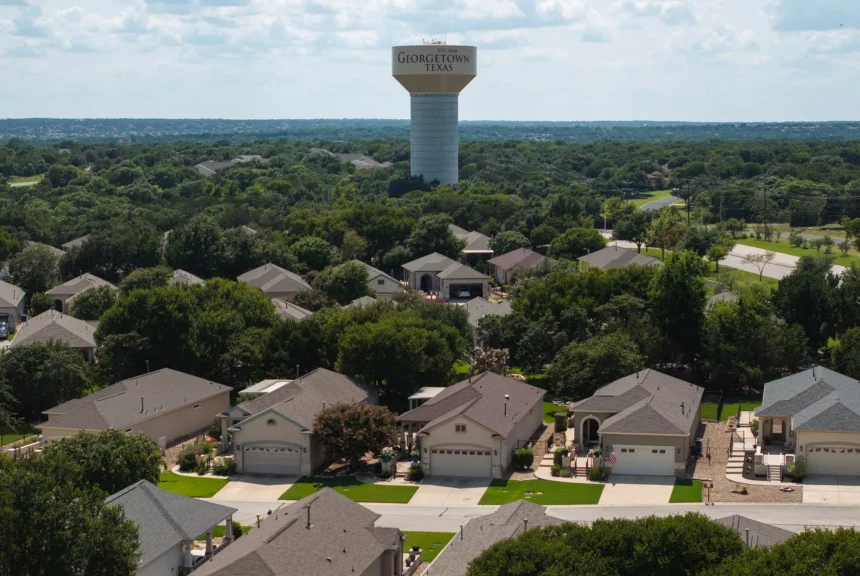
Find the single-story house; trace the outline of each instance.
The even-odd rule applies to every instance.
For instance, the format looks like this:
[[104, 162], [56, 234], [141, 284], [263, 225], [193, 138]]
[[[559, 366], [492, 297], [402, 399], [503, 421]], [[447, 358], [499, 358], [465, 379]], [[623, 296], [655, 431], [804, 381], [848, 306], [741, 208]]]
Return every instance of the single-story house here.
[[15, 339], [10, 343], [10, 348], [16, 348], [35, 343], [46, 343], [52, 341], [59, 341], [64, 342], [69, 346], [78, 350], [84, 355], [87, 360], [92, 360], [96, 349], [94, 335], [96, 328], [95, 323], [84, 321], [55, 310], [48, 310], [23, 322]]
[[562, 525], [564, 520], [547, 515], [545, 507], [523, 500], [502, 505], [491, 514], [470, 519], [437, 556], [424, 573], [430, 576], [465, 576], [469, 563], [493, 545], [501, 541], [517, 537], [530, 528]]
[[215, 556], [194, 572], [198, 576], [335, 576], [346, 575], [367, 576], [402, 576], [404, 563], [403, 552], [403, 535], [398, 528], [375, 527], [380, 515], [349, 499], [328, 487], [318, 492], [277, 509], [262, 522], [259, 528], [254, 529]]
[[757, 547], [770, 546], [784, 542], [793, 537], [795, 533], [739, 515], [734, 515], [715, 520], [717, 523], [730, 528], [738, 533], [749, 548]]
[[206, 161], [194, 166], [195, 170], [201, 175], [205, 177], [211, 177], [220, 172], [237, 164], [257, 161], [265, 164], [269, 162], [269, 159], [265, 159], [259, 155], [240, 155], [232, 160], [224, 161]]
[[179, 269], [173, 270], [172, 276], [168, 281], [168, 285], [174, 285], [187, 286], [203, 284], [204, 280], [189, 272]]
[[358, 298], [347, 304], [341, 307], [344, 309], [348, 309], [359, 308], [372, 305], [378, 301], [376, 299], [370, 296], [365, 295]]
[[860, 475], [860, 381], [819, 366], [765, 384], [762, 405], [754, 410], [759, 422], [757, 454], [773, 452], [784, 457], [784, 452], [792, 453], [798, 458], [804, 458], [807, 474], [846, 475]]
[[489, 316], [508, 316], [512, 311], [511, 303], [507, 300], [502, 300], [495, 302], [491, 302], [483, 298], [478, 297], [464, 304], [469, 316], [468, 322], [472, 328], [474, 341], [477, 345], [477, 334], [480, 319]]
[[84, 236], [73, 239], [65, 243], [61, 244], [62, 250], [66, 252], [74, 248], [80, 247], [88, 241], [90, 237], [89, 235], [84, 235]]
[[290, 379], [265, 379], [238, 392], [239, 396], [246, 400], [265, 395], [292, 382]]
[[[233, 541], [232, 530], [232, 515], [238, 510], [223, 505], [164, 491], [144, 479], [106, 498], [107, 507], [121, 507], [124, 516], [138, 527], [140, 557], [135, 576], [181, 576], [222, 550]], [[225, 538], [216, 552], [212, 540], [212, 530], [226, 520]], [[207, 543], [206, 550], [199, 554], [193, 554], [193, 542], [205, 534]]]
[[438, 253], [434, 253], [403, 265], [410, 289], [440, 293], [443, 299], [471, 299], [475, 297], [485, 297], [489, 295], [489, 276], [483, 274]]
[[310, 285], [299, 275], [274, 264], [269, 263], [240, 275], [237, 280], [258, 288], [270, 298], [284, 298], [291, 300], [297, 293], [312, 289]]
[[590, 397], [575, 403], [571, 409], [577, 448], [583, 450], [588, 447], [598, 446], [602, 447], [603, 464], [612, 474], [670, 476], [683, 477], [700, 420], [702, 388], [652, 369], [646, 369], [615, 381], [599, 389]]
[[75, 296], [89, 289], [101, 286], [109, 286], [115, 289], [114, 285], [92, 274], [85, 273], [49, 290], [45, 293], [52, 299], [55, 310], [68, 314], [70, 305]]
[[482, 233], [475, 231], [468, 231], [460, 227], [453, 224], [449, 224], [449, 229], [456, 238], [465, 241], [465, 246], [462, 251], [464, 263], [473, 263], [479, 261], [486, 260], [492, 256], [494, 252], [490, 247], [490, 238]]
[[43, 246], [48, 248], [54, 255], [58, 257], [62, 257], [65, 253], [65, 251], [50, 245], [29, 240], [25, 241], [26, 246], [34, 245]]
[[296, 305], [285, 298], [273, 298], [271, 301], [275, 307], [276, 311], [283, 319], [287, 320], [300, 321], [314, 313], [297, 305]]
[[491, 272], [499, 284], [507, 284], [513, 281], [513, 278], [518, 271], [534, 269], [544, 261], [546, 257], [528, 248], [519, 248], [505, 254], [495, 257], [488, 261]]
[[654, 266], [663, 265], [660, 259], [636, 252], [636, 251], [616, 246], [609, 246], [602, 249], [578, 258], [579, 262], [583, 263], [585, 269], [593, 267], [604, 269], [620, 268], [632, 265], [647, 266]]
[[542, 401], [547, 391], [490, 372], [484, 372], [449, 387], [398, 418], [398, 423], [405, 436], [406, 444], [419, 446], [422, 468], [426, 474], [434, 476], [462, 476], [500, 479], [510, 463], [514, 450], [525, 447], [535, 431], [542, 425]]
[[121, 381], [80, 399], [72, 400], [44, 411], [49, 421], [40, 424], [43, 445], [83, 431], [100, 431], [108, 429], [117, 429], [134, 434], [143, 434], [162, 447], [210, 428], [216, 416], [230, 406], [230, 387], [171, 369], [165, 368]]
[[319, 368], [258, 397], [229, 408], [225, 407], [218, 416], [222, 423], [222, 440], [228, 438], [228, 432], [232, 433], [232, 449], [238, 472], [249, 474], [309, 475], [325, 463], [325, 448], [313, 434], [313, 423], [317, 414], [327, 406], [345, 403], [359, 403], [378, 404], [377, 390], [343, 374]]
[[9, 325], [10, 332], [16, 331], [16, 324], [21, 321], [21, 317], [25, 314], [25, 292], [19, 287], [0, 280], [0, 321], [6, 321]]
[[366, 268], [368, 272], [368, 287], [372, 289], [376, 293], [377, 297], [385, 298], [389, 298], [404, 289], [401, 283], [391, 276], [376, 268], [358, 260], [353, 260], [353, 262], [360, 264]]

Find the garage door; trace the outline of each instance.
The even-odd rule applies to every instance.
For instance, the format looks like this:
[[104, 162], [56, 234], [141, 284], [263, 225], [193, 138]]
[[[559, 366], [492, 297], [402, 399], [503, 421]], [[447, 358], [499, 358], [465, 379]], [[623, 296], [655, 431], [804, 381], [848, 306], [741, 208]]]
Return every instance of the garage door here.
[[674, 448], [670, 446], [637, 446], [615, 445], [614, 450], [616, 461], [611, 467], [611, 474], [632, 475], [667, 476], [674, 476]]
[[848, 475], [860, 475], [860, 448], [832, 447], [824, 447], [818, 446], [807, 450], [806, 460], [807, 466], [807, 474]]
[[300, 449], [296, 448], [257, 446], [245, 446], [242, 453], [243, 461], [243, 473], [249, 474], [299, 475], [301, 471], [301, 456]]
[[449, 289], [451, 299], [472, 299], [478, 297], [484, 297], [483, 290], [483, 286], [480, 284], [452, 284]]
[[430, 472], [431, 476], [459, 476], [487, 478], [491, 476], [491, 453], [487, 450], [479, 450], [455, 449], [431, 449]]

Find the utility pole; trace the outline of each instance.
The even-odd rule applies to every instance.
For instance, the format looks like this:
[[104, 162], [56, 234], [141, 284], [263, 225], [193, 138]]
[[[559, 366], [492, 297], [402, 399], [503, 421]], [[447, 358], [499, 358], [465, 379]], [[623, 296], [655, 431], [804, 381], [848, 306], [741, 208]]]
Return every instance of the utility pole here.
[[719, 183], [720, 193], [720, 202], [719, 215], [720, 223], [722, 223], [722, 219], [723, 197], [723, 188], [721, 180]]
[[769, 239], [767, 224], [767, 210], [768, 206], [767, 201], [767, 187], [765, 183], [763, 183], [764, 201], [764, 239], [767, 240]]
[[690, 228], [690, 224], [691, 216], [690, 216], [692, 197], [692, 193], [689, 189], [689, 186], [687, 189], [687, 193], [688, 195], [686, 199], [687, 209], [687, 223], [688, 229]]

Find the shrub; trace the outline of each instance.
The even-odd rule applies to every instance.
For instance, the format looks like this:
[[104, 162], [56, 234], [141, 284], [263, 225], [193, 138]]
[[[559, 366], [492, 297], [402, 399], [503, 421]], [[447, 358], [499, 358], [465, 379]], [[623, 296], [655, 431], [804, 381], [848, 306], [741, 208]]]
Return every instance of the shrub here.
[[179, 460], [178, 458], [180, 470], [184, 472], [190, 472], [196, 469], [197, 463], [196, 459], [198, 454], [198, 447], [191, 445], [184, 448], [180, 453]]
[[561, 470], [561, 466], [559, 465], [554, 464], [551, 468], [551, 476], [556, 477], [560, 476]]
[[198, 475], [204, 475], [208, 472], [209, 466], [208, 462], [206, 460], [202, 460], [196, 464], [196, 471]]
[[745, 486], [740, 489], [740, 494], [745, 495], [749, 494], [748, 493], [748, 490], [746, 486]]
[[209, 432], [209, 436], [218, 440], [222, 440], [222, 434], [221, 419], [216, 418], [210, 428]]
[[796, 458], [794, 462], [789, 469], [789, 473], [793, 478], [798, 479], [802, 479], [806, 474], [806, 464], [804, 458]]
[[531, 467], [534, 461], [534, 454], [532, 450], [523, 448], [521, 449], [517, 449], [514, 454], [514, 464], [519, 468], [523, 469], [527, 469]]
[[591, 467], [588, 472], [588, 476], [589, 480], [594, 481], [601, 481], [603, 473], [601, 468], [595, 467]]
[[556, 412], [554, 416], [555, 422], [555, 432], [560, 433], [567, 431], [567, 420], [568, 414], [565, 412]]
[[414, 465], [411, 466], [407, 475], [407, 479], [411, 481], [418, 482], [422, 481], [425, 476], [423, 469], [421, 465]]
[[560, 475], [563, 478], [571, 478], [572, 476], [572, 471], [569, 469], [565, 469], [561, 470]]
[[759, 431], [759, 421], [760, 420], [756, 419], [751, 422], [750, 429], [751, 427], [751, 432], [756, 433]]
[[202, 442], [198, 447], [198, 452], [201, 454], [210, 454], [214, 451], [214, 446], [210, 443], [206, 442]]
[[245, 529], [242, 525], [237, 522], [232, 522], [232, 531], [234, 540], [239, 538], [244, 534]]
[[228, 460], [224, 458], [216, 458], [213, 463], [212, 471], [214, 475], [223, 476], [228, 476], [234, 474], [236, 470], [236, 465], [232, 460]]
[[553, 455], [553, 461], [554, 465], [556, 465], [560, 467], [562, 464], [562, 457], [563, 455], [562, 450], [556, 450]]

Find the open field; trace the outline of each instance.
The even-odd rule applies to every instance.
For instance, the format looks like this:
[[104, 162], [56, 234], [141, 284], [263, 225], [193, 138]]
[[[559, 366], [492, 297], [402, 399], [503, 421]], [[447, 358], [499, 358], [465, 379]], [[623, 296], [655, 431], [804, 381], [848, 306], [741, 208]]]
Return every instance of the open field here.
[[36, 182], [40, 182], [44, 176], [40, 175], [35, 175], [37, 176], [21, 177], [15, 177], [9, 180], [10, 183], [15, 184], [29, 183]]
[[[790, 245], [785, 237], [776, 242], [752, 239], [738, 239], [737, 244], [748, 246], [799, 257], [806, 256], [824, 256], [824, 249], [817, 251], [811, 248], [810, 249], [796, 248]], [[855, 263], [860, 264], [860, 258], [857, 257], [857, 252], [852, 249], [847, 256], [842, 256], [840, 251], [834, 245], [833, 250], [834, 264], [845, 266], [849, 266]]]
[[638, 208], [645, 204], [667, 197], [671, 194], [671, 190], [657, 190], [652, 192], [640, 194], [629, 201]]

